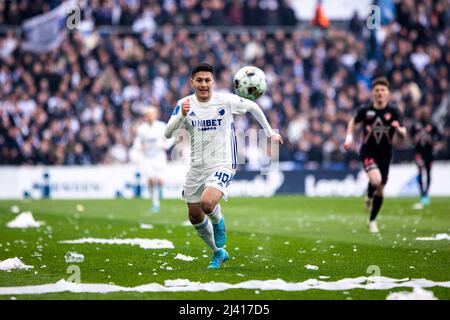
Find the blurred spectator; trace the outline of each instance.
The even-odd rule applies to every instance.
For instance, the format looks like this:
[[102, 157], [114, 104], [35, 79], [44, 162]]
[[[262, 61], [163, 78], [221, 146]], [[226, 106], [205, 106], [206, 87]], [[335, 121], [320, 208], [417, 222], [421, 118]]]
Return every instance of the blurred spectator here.
[[244, 23], [244, 18], [243, 5], [241, 0], [234, 0], [228, 4], [227, 9], [227, 14], [229, 22], [233, 25], [243, 25]]
[[280, 25], [289, 26], [296, 26], [297, 24], [297, 20], [295, 12], [292, 7], [292, 1], [294, 0], [282, 0], [278, 11], [279, 13], [279, 17]]

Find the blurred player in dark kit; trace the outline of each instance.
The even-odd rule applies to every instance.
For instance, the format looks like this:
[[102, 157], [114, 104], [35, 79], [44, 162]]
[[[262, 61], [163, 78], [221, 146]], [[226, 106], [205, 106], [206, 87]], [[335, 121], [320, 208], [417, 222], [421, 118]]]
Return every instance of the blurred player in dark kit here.
[[369, 183], [366, 198], [366, 206], [370, 211], [370, 217], [368, 222], [369, 228], [372, 233], [378, 233], [379, 231], [376, 220], [379, 211], [382, 205], [384, 187], [387, 183], [390, 163], [392, 156], [392, 145], [394, 134], [398, 133], [402, 138], [406, 137], [406, 129], [403, 125], [403, 118], [401, 113], [398, 108], [394, 106], [389, 102], [390, 96], [389, 83], [387, 79], [383, 77], [379, 77], [372, 81], [372, 101], [358, 110], [354, 118], [349, 121], [347, 129], [347, 136], [344, 145], [345, 150], [349, 150], [353, 143], [353, 136], [356, 125], [362, 122], [364, 133], [364, 139], [360, 151], [360, 159], [369, 178]]

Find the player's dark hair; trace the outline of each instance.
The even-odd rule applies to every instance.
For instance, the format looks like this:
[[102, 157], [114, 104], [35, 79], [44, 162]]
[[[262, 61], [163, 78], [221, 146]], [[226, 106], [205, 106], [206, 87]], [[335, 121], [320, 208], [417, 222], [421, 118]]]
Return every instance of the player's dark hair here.
[[376, 77], [372, 82], [372, 88], [373, 88], [378, 85], [382, 85], [388, 88], [389, 90], [390, 86], [389, 82], [386, 77]]
[[204, 62], [195, 66], [192, 71], [191, 75], [192, 79], [196, 73], [201, 71], [208, 72], [212, 73], [214, 76], [214, 70], [213, 66], [208, 63]]

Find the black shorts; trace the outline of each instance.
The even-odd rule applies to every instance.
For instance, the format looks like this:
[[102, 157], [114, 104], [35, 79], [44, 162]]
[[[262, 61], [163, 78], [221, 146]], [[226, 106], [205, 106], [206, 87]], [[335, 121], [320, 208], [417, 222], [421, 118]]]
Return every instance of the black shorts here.
[[365, 171], [368, 172], [373, 169], [377, 169], [380, 171], [382, 179], [382, 184], [386, 184], [388, 180], [389, 168], [390, 164], [390, 160], [383, 160], [370, 156], [363, 156], [362, 159], [363, 164], [364, 168]]
[[415, 157], [415, 161], [418, 167], [425, 167], [430, 168], [433, 161], [433, 156], [429, 154], [417, 153], [416, 153]]

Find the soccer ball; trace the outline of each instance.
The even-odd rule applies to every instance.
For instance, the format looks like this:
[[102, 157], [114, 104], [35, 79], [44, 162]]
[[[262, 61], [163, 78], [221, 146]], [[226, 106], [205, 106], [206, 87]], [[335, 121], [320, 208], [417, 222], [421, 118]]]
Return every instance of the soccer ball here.
[[262, 70], [254, 66], [245, 66], [237, 71], [234, 76], [234, 85], [236, 94], [247, 99], [254, 100], [258, 98], [263, 95], [267, 88], [267, 82], [265, 74]]

